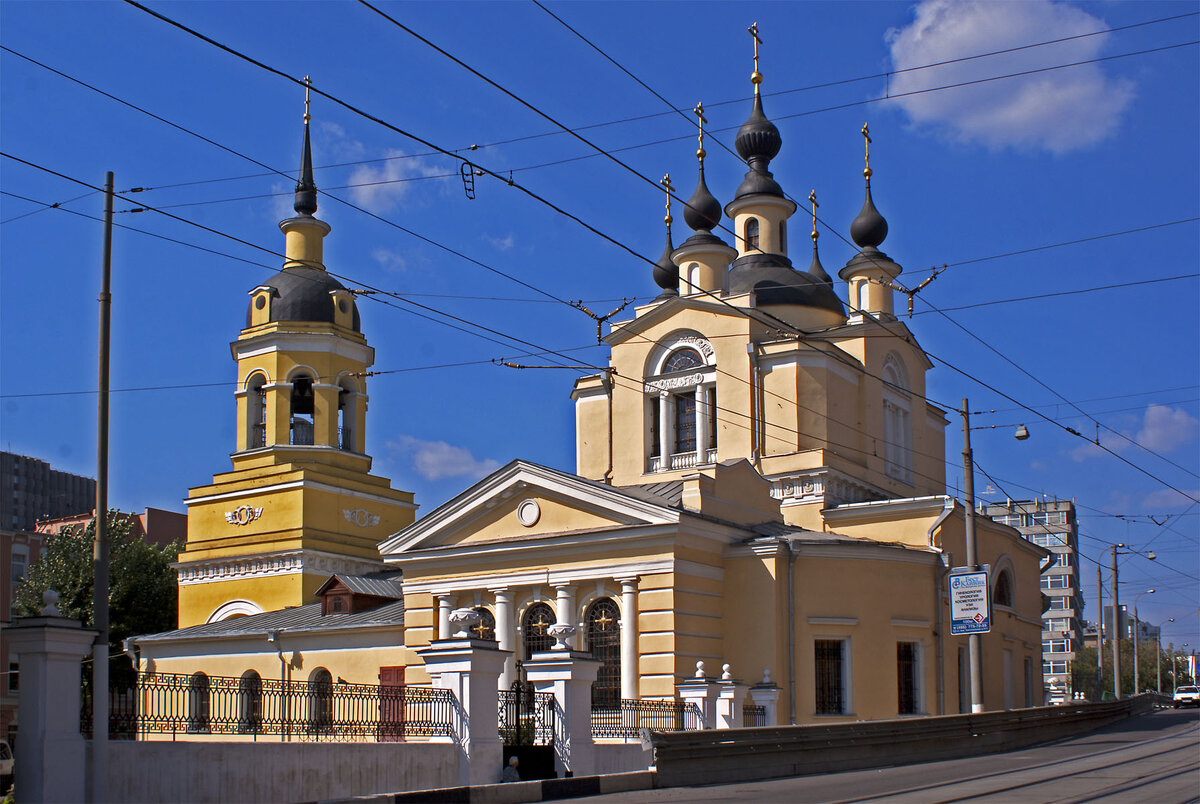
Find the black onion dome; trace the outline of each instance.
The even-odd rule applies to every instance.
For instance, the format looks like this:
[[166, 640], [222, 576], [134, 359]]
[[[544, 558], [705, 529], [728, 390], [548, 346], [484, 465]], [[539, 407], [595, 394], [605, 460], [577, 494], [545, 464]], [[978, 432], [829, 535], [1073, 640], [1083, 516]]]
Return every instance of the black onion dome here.
[[753, 291], [756, 295], [756, 307], [767, 307], [775, 305], [799, 305], [829, 310], [845, 318], [845, 309], [834, 291], [831, 283], [809, 273], [795, 270], [786, 255], [753, 253], [742, 256], [733, 261], [729, 275], [729, 288], [731, 295]]
[[[294, 321], [303, 322], [323, 322], [334, 323], [336, 300], [330, 295], [330, 291], [345, 290], [344, 286], [336, 279], [323, 270], [304, 266], [292, 266], [284, 269], [262, 285], [275, 289], [275, 297], [271, 302], [270, 322]], [[352, 327], [355, 332], [361, 331], [359, 312], [352, 297], [346, 300], [353, 308]], [[246, 326], [251, 327], [252, 306], [247, 309]]]
[[808, 270], [808, 274], [821, 281], [832, 286], [832, 278], [824, 268], [820, 260], [817, 246], [814, 241], [812, 261]]
[[860, 248], [877, 248], [886, 238], [888, 231], [888, 225], [886, 221], [874, 206], [868, 181], [866, 188], [866, 193], [863, 207], [852, 223], [850, 229], [851, 237]]
[[677, 295], [679, 278], [678, 267], [671, 258], [674, 251], [670, 230], [668, 228], [664, 250], [653, 270], [653, 277], [656, 284], [663, 289], [663, 295]]
[[300, 215], [312, 216], [317, 211], [317, 192], [313, 175], [309, 127], [306, 120], [304, 131], [304, 137], [300, 175], [295, 191], [294, 210]]
[[720, 223], [722, 215], [722, 209], [721, 205], [708, 189], [705, 180], [703, 164], [699, 165], [699, 174], [697, 187], [687, 204], [684, 211], [684, 218], [689, 227], [696, 231], [710, 231]]
[[765, 115], [762, 107], [761, 96], [756, 92], [753, 102], [752, 111], [748, 119], [740, 128], [735, 140], [735, 147], [740, 157], [753, 165], [756, 159], [768, 162], [776, 156], [781, 148], [782, 142], [779, 130]]

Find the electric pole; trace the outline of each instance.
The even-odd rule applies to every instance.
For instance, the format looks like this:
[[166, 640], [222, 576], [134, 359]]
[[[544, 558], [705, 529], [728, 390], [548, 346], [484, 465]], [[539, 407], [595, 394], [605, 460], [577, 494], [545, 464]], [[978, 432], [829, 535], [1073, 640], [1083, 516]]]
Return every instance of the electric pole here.
[[1121, 631], [1119, 619], [1118, 568], [1117, 558], [1118, 554], [1118, 548], [1125, 545], [1117, 544], [1112, 546], [1112, 590], [1113, 626], [1111, 638], [1112, 642], [1114, 682], [1113, 681], [1114, 696], [1118, 701], [1121, 697], [1120, 643]]

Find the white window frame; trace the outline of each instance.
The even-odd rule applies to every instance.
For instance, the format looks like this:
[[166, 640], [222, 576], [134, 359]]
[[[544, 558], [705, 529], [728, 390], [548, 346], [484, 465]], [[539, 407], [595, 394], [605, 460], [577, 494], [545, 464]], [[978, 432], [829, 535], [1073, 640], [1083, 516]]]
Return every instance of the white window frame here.
[[[813, 663], [814, 679], [813, 694], [813, 707], [814, 715], [818, 717], [837, 717], [852, 716], [854, 712], [852, 677], [852, 640], [850, 636], [836, 635], [819, 635], [813, 637]], [[838, 713], [818, 713], [816, 705], [816, 655], [815, 644], [819, 641], [835, 641], [841, 643], [841, 675], [842, 711]]]
[[[681, 334], [665, 342], [648, 366], [644, 386], [644, 435], [646, 447], [646, 471], [650, 473], [684, 469], [713, 464], [716, 459], [716, 445], [710, 442], [710, 429], [714, 429], [718, 406], [708, 404], [710, 393], [716, 398], [715, 352], [707, 340], [696, 335]], [[676, 400], [684, 395], [695, 399], [696, 449], [684, 452], [674, 451], [678, 441], [676, 422]], [[664, 374], [664, 368], [670, 356], [688, 348], [700, 355], [702, 364], [689, 371]], [[659, 399], [657, 423], [652, 422], [651, 417], [655, 415], [654, 398]], [[657, 444], [651, 442], [653, 435], [657, 435]]]
[[885, 381], [882, 393], [883, 425], [885, 473], [890, 477], [911, 485], [913, 476], [913, 428], [908, 378], [903, 363], [893, 354], [889, 354], [884, 361], [882, 376]]

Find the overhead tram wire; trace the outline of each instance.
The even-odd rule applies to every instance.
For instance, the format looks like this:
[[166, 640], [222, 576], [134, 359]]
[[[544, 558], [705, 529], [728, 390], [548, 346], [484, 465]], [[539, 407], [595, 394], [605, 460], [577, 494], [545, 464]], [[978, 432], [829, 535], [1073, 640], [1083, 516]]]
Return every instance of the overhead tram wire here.
[[48, 209], [57, 209], [95, 194], [94, 192], [88, 192], [62, 202], [47, 203], [24, 198], [15, 194], [10, 193], [6, 193], [7, 195], [34, 203], [43, 205], [40, 208], [0, 221], [0, 225], [4, 225], [19, 220], [23, 219]]
[[[486, 174], [499, 179], [520, 190], [530, 197], [556, 211], [609, 242], [628, 252], [636, 258], [651, 265], [653, 261], [587, 223], [580, 218], [513, 180], [511, 176], [507, 179], [485, 167], [462, 157], [414, 134], [406, 131], [313, 86], [313, 91], [353, 112], [408, 138], [481, 170]], [[218, 42], [133, 0], [123, 1], [228, 53], [275, 74], [299, 86], [304, 84], [300, 80], [234, 49]], [[1200, 40], [1187, 43], [1167, 46], [1114, 56], [1077, 62], [1057, 67], [1025, 71], [1002, 77], [1012, 77], [1034, 74], [1069, 66], [1074, 66], [1130, 56], [1163, 51], [1190, 45], [1200, 44]], [[1190, 499], [1194, 498], [1134, 463], [1110, 450], [1106, 450], [1116, 458], [1171, 489], [1183, 494]], [[974, 377], [975, 381], [1017, 404], [1021, 404], [1017, 400]], [[997, 80], [998, 76], [950, 85], [954, 87], [965, 86]], [[964, 376], [971, 377], [969, 373], [946, 364]], [[902, 95], [919, 94], [930, 90], [919, 90]], [[1057, 425], [1067, 431], [1079, 435], [1069, 428]], [[803, 115], [786, 115], [782, 119]], [[842, 106], [851, 106], [860, 104], [845, 104]], [[896, 336], [908, 340], [901, 335]]]
[[[525, 340], [476, 323], [398, 295], [392, 292], [377, 288], [350, 277], [331, 271], [325, 271], [330, 275], [381, 295], [393, 298], [431, 314], [446, 318], [525, 346], [541, 351], [548, 352], [544, 347]], [[280, 258], [287, 259], [283, 254], [193, 221], [147, 206], [146, 210], [155, 212], [169, 218], [231, 240]], [[377, 301], [421, 317], [504, 346], [511, 345], [470, 329], [418, 312], [399, 307], [384, 299], [372, 296]], [[0, 156], [7, 158], [89, 188], [96, 189], [88, 183], [7, 153], [0, 151]]]
[[1175, 281], [1200, 279], [1200, 273], [1192, 273], [1142, 280], [1085, 288], [1080, 288], [1068, 291], [1051, 292], [1007, 299], [1000, 299], [942, 308], [939, 310], [917, 311], [913, 315], [919, 315], [937, 312], [948, 312], [972, 309], [983, 307], [1076, 295], [1153, 284]]

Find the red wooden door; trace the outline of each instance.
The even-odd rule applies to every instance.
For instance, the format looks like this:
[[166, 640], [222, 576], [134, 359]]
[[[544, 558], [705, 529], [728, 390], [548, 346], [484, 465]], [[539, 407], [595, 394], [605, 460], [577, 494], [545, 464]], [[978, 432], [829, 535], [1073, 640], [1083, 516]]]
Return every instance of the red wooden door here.
[[403, 741], [405, 736], [404, 705], [404, 666], [380, 667], [379, 674], [380, 711], [378, 740], [383, 741]]

